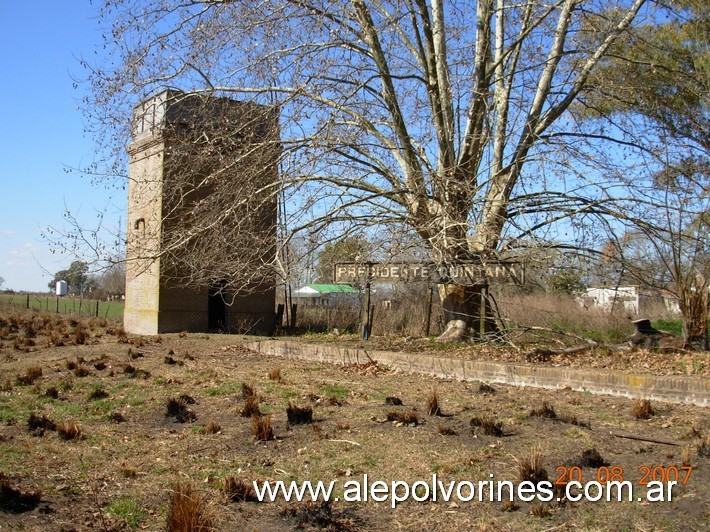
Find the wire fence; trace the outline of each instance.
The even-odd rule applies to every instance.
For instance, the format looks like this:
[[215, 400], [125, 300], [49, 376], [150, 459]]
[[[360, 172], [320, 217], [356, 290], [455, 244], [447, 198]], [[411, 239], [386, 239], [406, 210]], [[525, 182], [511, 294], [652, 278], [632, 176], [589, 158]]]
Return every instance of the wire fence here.
[[0, 294], [0, 303], [19, 306], [29, 309], [33, 309], [69, 315], [91, 317], [101, 317], [112, 320], [123, 320], [124, 301], [107, 301], [66, 296], [62, 297], [36, 294]]

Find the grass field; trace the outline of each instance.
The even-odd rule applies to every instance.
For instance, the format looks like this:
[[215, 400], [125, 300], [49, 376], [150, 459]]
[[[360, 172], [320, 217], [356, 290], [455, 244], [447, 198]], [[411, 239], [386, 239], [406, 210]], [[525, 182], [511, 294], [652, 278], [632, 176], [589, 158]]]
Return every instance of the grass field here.
[[[566, 390], [546, 390], [439, 379], [398, 371], [379, 364], [340, 366], [270, 357], [245, 349], [242, 337], [228, 335], [176, 334], [147, 337], [132, 336], [101, 317], [77, 319], [0, 307], [0, 490], [0, 527], [21, 530], [197, 530], [167, 526], [176, 517], [176, 494], [194, 503], [190, 516], [201, 519], [202, 530], [485, 530], [489, 531], [586, 530], [707, 530], [710, 505], [705, 489], [710, 481], [710, 414], [707, 408], [594, 395]], [[604, 479], [612, 473], [632, 483], [635, 498], [622, 502], [520, 499], [490, 502], [466, 498], [492, 478], [517, 485], [546, 477], [553, 485], [571, 478]], [[441, 482], [475, 486], [453, 502], [430, 498], [421, 482], [416, 497], [392, 507], [387, 502], [343, 500], [349, 481], [432, 481], [434, 473]], [[289, 501], [258, 502], [245, 486], [266, 481], [334, 481], [334, 503]], [[645, 502], [648, 475], [672, 478], [683, 472], [672, 501]]]
[[121, 321], [123, 317], [124, 303], [120, 301], [101, 301], [68, 297], [58, 297], [46, 294], [30, 294], [21, 293], [17, 294], [0, 294], [0, 304], [17, 305], [22, 307], [79, 316], [97, 316], [97, 302], [98, 304], [98, 316], [111, 320]]

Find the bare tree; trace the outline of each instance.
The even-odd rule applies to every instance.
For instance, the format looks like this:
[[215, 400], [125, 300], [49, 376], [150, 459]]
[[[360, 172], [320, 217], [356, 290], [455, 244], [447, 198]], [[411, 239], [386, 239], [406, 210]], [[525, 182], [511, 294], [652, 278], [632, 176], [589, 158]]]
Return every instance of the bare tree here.
[[[490, 261], [536, 235], [549, 239], [554, 225], [575, 231], [575, 220], [612, 211], [603, 205], [610, 200], [596, 178], [576, 167], [577, 148], [564, 134], [604, 139], [583, 133], [567, 111], [588, 85], [592, 73], [618, 37], [643, 18], [650, 19], [654, 13], [643, 13], [645, 0], [587, 2], [583, 0], [524, 1], [484, 0], [474, 3], [449, 0], [256, 0], [222, 1], [109, 0], [102, 11], [110, 59], [99, 66], [85, 62], [93, 92], [85, 103], [105, 153], [116, 155], [106, 173], [119, 175], [126, 162], [121, 149], [126, 143], [131, 106], [164, 88], [178, 88], [188, 93], [241, 98], [279, 107], [280, 131], [280, 190], [249, 191], [249, 197], [267, 193], [282, 200], [284, 219], [291, 231], [342, 232], [349, 228], [376, 231], [391, 223], [410, 228], [419, 236], [435, 262]], [[458, 318], [471, 322], [481, 313], [480, 286], [440, 285], [447, 320]], [[206, 210], [205, 224], [192, 224], [191, 236], [228, 224], [229, 209], [213, 209], [210, 201], [195, 205]], [[228, 205], [234, 198], [220, 189], [229, 183], [210, 182], [216, 205]], [[222, 250], [216, 241], [215, 246], [193, 249], [205, 257]], [[214, 279], [224, 273], [201, 270]], [[212, 168], [218, 174], [222, 160]]]
[[610, 262], [617, 264], [621, 275], [636, 284], [666, 293], [677, 301], [683, 318], [683, 336], [686, 344], [708, 350], [708, 292], [710, 288], [710, 243], [707, 236], [710, 225], [710, 196], [707, 192], [710, 185], [710, 168], [706, 165], [666, 168], [654, 176], [653, 185], [643, 193], [638, 183], [632, 185], [639, 201], [623, 217], [629, 231], [620, 238], [611, 240], [607, 247]]

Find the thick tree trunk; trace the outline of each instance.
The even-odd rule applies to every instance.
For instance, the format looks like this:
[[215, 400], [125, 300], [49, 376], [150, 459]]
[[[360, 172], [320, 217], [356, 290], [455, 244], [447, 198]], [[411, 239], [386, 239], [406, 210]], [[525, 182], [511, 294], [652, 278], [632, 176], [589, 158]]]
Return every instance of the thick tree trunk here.
[[681, 288], [681, 294], [680, 303], [682, 315], [683, 339], [686, 346], [708, 351], [708, 287], [703, 276], [701, 279], [695, 279], [696, 282], [695, 286]]
[[446, 324], [459, 320], [466, 323], [466, 337], [471, 338], [482, 338], [486, 335], [497, 331], [498, 329], [495, 321], [487, 285], [478, 285], [468, 286], [452, 284], [440, 284], [438, 287], [444, 314], [444, 320]]

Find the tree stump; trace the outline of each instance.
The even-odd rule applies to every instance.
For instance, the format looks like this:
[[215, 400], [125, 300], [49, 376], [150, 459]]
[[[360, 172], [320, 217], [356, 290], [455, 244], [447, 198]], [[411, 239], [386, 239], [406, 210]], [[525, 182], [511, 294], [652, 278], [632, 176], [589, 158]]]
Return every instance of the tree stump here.
[[631, 322], [635, 325], [636, 331], [628, 338], [634, 346], [648, 348], [655, 348], [659, 346], [659, 342], [661, 335], [660, 331], [653, 328], [649, 319], [641, 319]]

